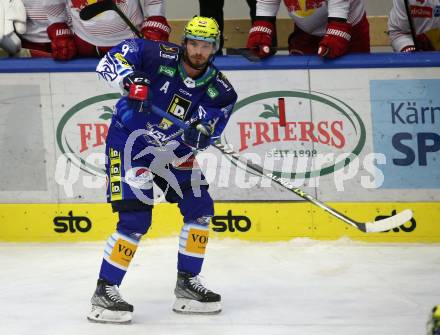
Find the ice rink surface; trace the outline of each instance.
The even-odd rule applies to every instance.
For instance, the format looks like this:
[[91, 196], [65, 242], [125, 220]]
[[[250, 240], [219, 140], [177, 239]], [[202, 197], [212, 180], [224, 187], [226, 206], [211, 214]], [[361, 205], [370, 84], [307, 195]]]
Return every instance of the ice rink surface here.
[[223, 310], [221, 314], [212, 316], [195, 316], [175, 314], [171, 310], [176, 273], [177, 238], [157, 240], [143, 240], [121, 287], [122, 296], [135, 306], [133, 323], [129, 325], [109, 325], [89, 323], [86, 319], [101, 260], [104, 243], [42, 244], [0, 244], [0, 297], [0, 334], [5, 335], [102, 335], [205, 334], [275, 335], [279, 334], [318, 335], [419, 335], [426, 334], [425, 325], [431, 306], [440, 303], [440, 245], [370, 244], [345, 240], [329, 242], [298, 239], [288, 242], [264, 243], [211, 239], [202, 275], [207, 287], [222, 294]]

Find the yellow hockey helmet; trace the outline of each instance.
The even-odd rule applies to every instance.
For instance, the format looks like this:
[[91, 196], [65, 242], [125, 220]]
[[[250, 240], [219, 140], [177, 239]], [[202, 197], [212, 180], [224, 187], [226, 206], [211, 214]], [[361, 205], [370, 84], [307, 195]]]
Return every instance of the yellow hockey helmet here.
[[207, 41], [213, 43], [216, 51], [218, 50], [219, 46], [220, 36], [220, 32], [219, 27], [215, 19], [207, 17], [198, 16], [194, 16], [186, 25], [184, 29], [184, 34], [183, 39], [191, 39]]

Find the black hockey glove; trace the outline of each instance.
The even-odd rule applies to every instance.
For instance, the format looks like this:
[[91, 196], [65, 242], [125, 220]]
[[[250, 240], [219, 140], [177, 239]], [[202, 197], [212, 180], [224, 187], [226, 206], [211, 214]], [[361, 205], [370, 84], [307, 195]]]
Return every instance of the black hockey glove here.
[[210, 126], [199, 122], [195, 122], [189, 126], [189, 128], [184, 131], [183, 135], [183, 139], [184, 143], [194, 149], [199, 150], [204, 150], [209, 146], [211, 142], [212, 130]]

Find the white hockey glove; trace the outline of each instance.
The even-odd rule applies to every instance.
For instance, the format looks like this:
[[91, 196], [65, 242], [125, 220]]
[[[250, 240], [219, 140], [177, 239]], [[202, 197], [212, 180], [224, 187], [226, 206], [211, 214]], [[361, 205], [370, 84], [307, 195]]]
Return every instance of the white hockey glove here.
[[21, 0], [0, 0], [0, 48], [2, 48], [10, 54], [16, 54], [21, 48], [21, 41], [17, 34], [24, 34], [26, 31], [26, 10]]

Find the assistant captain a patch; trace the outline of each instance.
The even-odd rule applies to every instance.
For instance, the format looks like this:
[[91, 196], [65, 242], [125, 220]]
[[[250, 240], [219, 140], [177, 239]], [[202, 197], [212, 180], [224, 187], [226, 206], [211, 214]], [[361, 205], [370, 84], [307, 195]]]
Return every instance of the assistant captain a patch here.
[[176, 94], [174, 94], [174, 95], [169, 106], [167, 110], [167, 112], [181, 120], [184, 120], [191, 105], [191, 101], [187, 100]]

